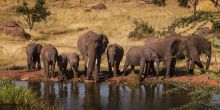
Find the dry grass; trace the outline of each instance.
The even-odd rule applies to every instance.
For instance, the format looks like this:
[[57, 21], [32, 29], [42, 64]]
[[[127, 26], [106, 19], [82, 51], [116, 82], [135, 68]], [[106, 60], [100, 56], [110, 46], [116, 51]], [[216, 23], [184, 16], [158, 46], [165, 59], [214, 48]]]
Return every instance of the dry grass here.
[[[26, 57], [24, 48], [28, 43], [33, 42], [37, 42], [43, 44], [50, 43], [54, 45], [58, 48], [59, 53], [68, 53], [75, 52], [79, 53], [76, 44], [79, 35], [80, 35], [87, 31], [92, 30], [96, 32], [106, 34], [109, 38], [110, 44], [115, 43], [122, 45], [125, 49], [126, 52], [129, 47], [136, 45], [143, 45], [143, 40], [136, 41], [132, 41], [128, 39], [128, 33], [134, 29], [134, 24], [132, 23], [136, 20], [141, 20], [148, 21], [157, 30], [161, 31], [165, 27], [171, 24], [174, 19], [192, 14], [192, 9], [182, 8], [178, 7], [178, 4], [173, 0], [169, 0], [166, 7], [158, 7], [149, 4], [141, 5], [133, 1], [124, 3], [120, 2], [106, 2], [108, 9], [106, 10], [95, 11], [89, 12], [85, 12], [85, 9], [89, 8], [94, 3], [88, 2], [80, 4], [77, 0], [73, 1], [67, 0], [68, 1], [61, 7], [62, 0], [48, 0], [48, 7], [52, 14], [46, 22], [35, 24], [34, 30], [29, 31], [27, 26], [24, 21], [22, 17], [15, 14], [14, 11], [16, 3], [12, 3], [12, 0], [7, 2], [11, 4], [5, 6], [3, 5], [0, 9], [0, 21], [4, 21], [10, 19], [20, 21], [20, 23], [25, 29], [32, 37], [30, 41], [20, 41], [22, 42], [13, 41], [9, 39], [5, 39], [4, 35], [0, 35], [0, 52], [2, 53], [0, 56], [0, 69], [4, 69], [13, 66], [26, 66]], [[106, 69], [107, 63], [106, 58], [106, 54], [103, 57], [102, 69]], [[30, 0], [29, 3], [33, 4], [33, 0]], [[124, 64], [124, 58], [121, 64]], [[82, 59], [80, 64], [83, 64]]]

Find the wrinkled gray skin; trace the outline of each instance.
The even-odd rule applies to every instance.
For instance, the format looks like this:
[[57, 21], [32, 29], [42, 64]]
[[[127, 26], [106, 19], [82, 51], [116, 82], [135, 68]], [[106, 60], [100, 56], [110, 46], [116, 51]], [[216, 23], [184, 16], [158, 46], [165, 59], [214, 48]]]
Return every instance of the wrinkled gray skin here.
[[78, 48], [83, 57], [83, 58], [85, 62], [85, 69], [87, 73], [87, 78], [85, 79], [91, 80], [93, 71], [95, 67], [95, 81], [98, 82], [99, 80], [99, 74], [101, 61], [101, 57], [102, 55], [105, 51], [107, 47], [108, 43], [108, 39], [105, 35], [101, 34], [98, 34], [92, 31], [90, 31], [80, 36], [80, 37], [77, 43]]
[[200, 68], [202, 72], [204, 68], [200, 59], [200, 55], [203, 54], [205, 54], [207, 59], [206, 68], [207, 71], [208, 69], [210, 64], [211, 58], [211, 53], [212, 48], [211, 46], [211, 42], [210, 42], [206, 39], [197, 35], [192, 36], [190, 37], [175, 35], [165, 38], [167, 39], [174, 40], [172, 39], [177, 39], [181, 40], [183, 44], [179, 46], [180, 50], [180, 54], [178, 54], [177, 58], [180, 59], [184, 59], [185, 56], [186, 60], [187, 68], [187, 73], [193, 74], [194, 70], [195, 64]]
[[42, 47], [42, 45], [36, 43], [32, 43], [26, 46], [27, 61], [27, 65], [28, 71], [32, 71], [33, 69], [35, 70], [36, 68], [36, 64], [37, 66], [37, 70], [40, 70], [41, 69], [40, 56], [41, 51]]
[[115, 44], [109, 46], [107, 50], [107, 54], [108, 62], [109, 72], [113, 73], [112, 72], [112, 67], [114, 67], [114, 74], [112, 75], [110, 75], [115, 77], [119, 75], [117, 74], [121, 71], [119, 69], [120, 63], [122, 59], [124, 54], [124, 50], [123, 47], [115, 43]]
[[159, 57], [159, 59], [163, 59], [166, 65], [166, 73], [165, 77], [169, 77], [174, 73], [175, 69], [176, 60], [175, 56], [177, 53], [179, 49], [179, 47], [178, 47], [181, 41], [178, 39], [172, 39], [174, 40], [166, 39], [153, 38], [151, 39], [147, 39], [149, 40], [145, 41], [145, 47], [148, 47], [152, 49], [157, 52], [157, 53]]
[[41, 56], [44, 66], [44, 71], [45, 75], [47, 75], [50, 79], [52, 75], [54, 78], [55, 76], [54, 72], [57, 59], [58, 55], [58, 51], [57, 50], [53, 45], [49, 44], [44, 46], [43, 47], [41, 51]]
[[57, 59], [57, 65], [59, 69], [59, 76], [58, 74], [60, 80], [61, 79], [63, 78], [64, 75], [66, 79], [68, 77], [64, 74], [67, 72], [67, 68], [68, 62], [67, 55], [63, 54], [62, 54], [58, 56]]
[[149, 74], [150, 66], [152, 63], [153, 65], [155, 61], [157, 66], [157, 67], [156, 71], [157, 73], [156, 75], [158, 79], [159, 73], [159, 57], [157, 53], [157, 52], [150, 48], [146, 47], [147, 48], [143, 48], [141, 52], [140, 66], [140, 70], [139, 77], [140, 81], [143, 82], [141, 81], [145, 78], [142, 78], [142, 76], [144, 71], [145, 63], [146, 65], [146, 69], [145, 69], [146, 71], [144, 75], [145, 76]]
[[126, 58], [124, 66], [123, 75], [124, 76], [128, 75], [126, 73], [126, 72], [129, 65], [131, 65], [131, 70], [133, 71], [135, 67], [136, 66], [140, 66], [141, 53], [143, 49], [143, 47], [139, 46], [135, 46], [130, 48], [129, 49], [126, 54]]
[[74, 53], [70, 54], [68, 57], [68, 61], [69, 63], [75, 78], [78, 78], [79, 77], [78, 70], [79, 63], [80, 59], [78, 54]]

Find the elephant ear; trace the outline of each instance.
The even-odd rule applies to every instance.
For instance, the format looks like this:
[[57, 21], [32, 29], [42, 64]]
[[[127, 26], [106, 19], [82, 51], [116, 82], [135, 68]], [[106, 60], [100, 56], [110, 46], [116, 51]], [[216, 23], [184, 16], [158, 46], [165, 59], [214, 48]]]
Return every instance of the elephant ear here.
[[107, 36], [103, 34], [100, 34], [102, 46], [102, 53], [104, 53], [106, 49], [109, 42]]

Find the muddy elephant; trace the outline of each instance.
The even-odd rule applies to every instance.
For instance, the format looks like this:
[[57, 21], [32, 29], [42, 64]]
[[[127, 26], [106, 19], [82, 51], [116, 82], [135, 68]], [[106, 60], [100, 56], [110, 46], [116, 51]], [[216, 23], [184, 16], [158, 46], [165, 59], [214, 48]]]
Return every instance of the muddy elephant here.
[[57, 59], [58, 55], [58, 51], [57, 50], [53, 45], [49, 44], [48, 44], [44, 46], [43, 47], [41, 51], [41, 56], [43, 63], [44, 67], [44, 71], [45, 75], [47, 75], [50, 79], [52, 75], [54, 77], [55, 77], [55, 73], [54, 72]]
[[27, 60], [27, 65], [28, 71], [31, 71], [32, 69], [36, 69], [36, 64], [37, 66], [37, 70], [40, 70], [41, 69], [40, 56], [41, 51], [42, 47], [42, 45], [36, 43], [32, 43], [28, 45], [24, 48], [26, 48]]
[[124, 50], [123, 47], [115, 43], [115, 44], [110, 45], [107, 49], [107, 56], [108, 62], [109, 72], [113, 73], [112, 72], [112, 66], [114, 69], [114, 73], [110, 75], [115, 77], [116, 77], [116, 75], [117, 77], [120, 71], [119, 69], [120, 63], [122, 59], [124, 54]]
[[59, 79], [63, 79], [64, 76], [66, 80], [67, 77], [66, 75], [67, 71], [67, 67], [68, 63], [67, 55], [63, 54], [62, 54], [58, 56], [57, 59], [57, 64], [59, 71], [58, 73]]
[[149, 74], [150, 66], [150, 65], [154, 64], [155, 61], [157, 66], [156, 73], [157, 73], [156, 75], [158, 79], [159, 73], [159, 62], [160, 64], [159, 59], [159, 57], [157, 53], [157, 52], [152, 49], [148, 47], [144, 47], [146, 48], [143, 48], [141, 52], [140, 65], [140, 69], [139, 78], [141, 82], [143, 82], [141, 81], [145, 78], [142, 77], [144, 71], [145, 63], [146, 65], [146, 69], [145, 69], [146, 71], [144, 75], [144, 77]]
[[78, 48], [83, 57], [83, 58], [85, 62], [85, 69], [87, 73], [87, 78], [85, 79], [91, 80], [93, 71], [95, 67], [95, 76], [94, 78], [97, 83], [99, 80], [99, 74], [101, 61], [101, 57], [102, 55], [105, 51], [107, 47], [109, 41], [108, 40], [107, 36], [106, 36], [102, 34], [98, 34], [92, 31], [88, 31], [90, 32], [87, 32], [81, 36], [80, 37], [77, 43]]
[[75, 78], [78, 78], [79, 76], [78, 68], [80, 59], [78, 54], [74, 53], [73, 53], [69, 55], [68, 56], [68, 61], [70, 65], [72, 71]]
[[166, 66], [166, 73], [165, 77], [169, 77], [174, 73], [175, 69], [176, 59], [175, 57], [179, 50], [179, 45], [181, 41], [182, 40], [176, 39], [171, 39], [173, 40], [168, 39], [164, 38], [166, 39], [153, 38], [152, 39], [148, 39], [147, 42], [146, 40], [144, 46], [147, 47], [151, 48], [152, 49], [157, 52], [157, 53], [159, 57], [159, 59], [161, 59], [165, 62]]

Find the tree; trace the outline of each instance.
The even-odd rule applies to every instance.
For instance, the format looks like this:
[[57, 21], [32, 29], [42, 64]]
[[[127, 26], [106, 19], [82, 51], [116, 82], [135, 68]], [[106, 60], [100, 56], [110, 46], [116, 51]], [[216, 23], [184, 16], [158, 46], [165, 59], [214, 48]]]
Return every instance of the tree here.
[[200, 0], [189, 0], [189, 2], [193, 8], [193, 13], [196, 14], [196, 10], [197, 12], [196, 8], [198, 4], [198, 1]]
[[43, 21], [42, 20], [46, 21], [46, 18], [50, 15], [50, 11], [48, 11], [48, 8], [46, 6], [45, 0], [36, 0], [36, 2], [34, 6], [30, 8], [28, 7], [26, 2], [24, 1], [22, 5], [17, 7], [16, 10], [17, 13], [21, 14], [24, 18], [28, 25], [30, 30], [32, 30], [32, 29], [34, 25], [34, 23], [39, 22]]

